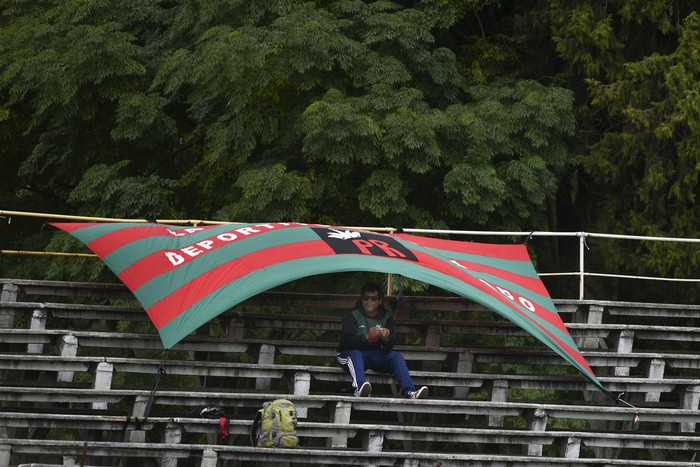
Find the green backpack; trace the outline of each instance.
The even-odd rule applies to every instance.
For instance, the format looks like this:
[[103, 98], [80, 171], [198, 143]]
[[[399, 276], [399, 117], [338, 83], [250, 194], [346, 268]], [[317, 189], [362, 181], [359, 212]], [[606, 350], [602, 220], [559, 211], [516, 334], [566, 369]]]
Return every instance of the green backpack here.
[[264, 403], [262, 408], [258, 410], [253, 420], [251, 427], [251, 442], [253, 446], [264, 447], [269, 447], [296, 448], [298, 444], [298, 437], [296, 432], [297, 418], [297, 414], [295, 406], [291, 401], [284, 399], [278, 399], [273, 401]]

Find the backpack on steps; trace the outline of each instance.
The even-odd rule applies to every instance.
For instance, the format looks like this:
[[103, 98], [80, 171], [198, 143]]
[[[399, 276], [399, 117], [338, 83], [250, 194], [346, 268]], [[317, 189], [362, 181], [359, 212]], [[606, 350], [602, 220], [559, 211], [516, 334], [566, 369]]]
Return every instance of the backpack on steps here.
[[297, 414], [295, 406], [291, 401], [284, 399], [278, 399], [276, 400], [264, 403], [262, 408], [258, 410], [253, 420], [251, 427], [251, 446], [266, 447], [296, 448], [298, 444], [298, 437], [296, 432], [297, 418]]
[[225, 439], [229, 436], [230, 430], [230, 422], [228, 417], [223, 408], [216, 405], [206, 405], [195, 408], [186, 414], [186, 417], [214, 419], [219, 420], [221, 439]]

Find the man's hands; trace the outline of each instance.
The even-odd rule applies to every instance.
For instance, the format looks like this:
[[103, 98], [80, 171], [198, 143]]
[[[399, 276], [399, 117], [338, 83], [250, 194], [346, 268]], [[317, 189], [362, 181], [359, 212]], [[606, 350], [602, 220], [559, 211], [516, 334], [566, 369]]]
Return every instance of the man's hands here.
[[365, 339], [370, 342], [378, 339], [387, 340], [391, 333], [389, 329], [382, 327], [376, 326], [369, 329], [365, 336]]

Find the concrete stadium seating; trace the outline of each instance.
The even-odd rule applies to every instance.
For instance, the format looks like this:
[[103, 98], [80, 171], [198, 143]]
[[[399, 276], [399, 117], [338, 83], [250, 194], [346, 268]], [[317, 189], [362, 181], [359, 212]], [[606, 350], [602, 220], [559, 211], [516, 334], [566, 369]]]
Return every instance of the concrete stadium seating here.
[[[693, 352], [700, 337], [700, 306], [583, 301], [554, 301], [572, 334], [604, 386], [639, 408], [609, 398], [569, 367], [560, 357], [530, 339], [522, 330], [463, 298], [407, 297], [396, 307], [398, 331], [403, 338], [397, 348], [406, 356], [417, 384], [431, 386], [431, 399], [413, 401], [397, 398], [392, 376], [367, 372], [374, 389], [372, 397], [359, 399], [348, 394], [348, 377], [333, 361], [341, 313], [355, 301], [354, 296], [266, 292], [225, 313], [163, 355], [161, 342], [131, 294], [121, 285], [0, 279], [0, 467], [48, 461], [53, 464], [76, 463], [85, 455], [97, 465], [111, 465], [116, 458], [150, 459], [163, 465], [300, 465], [640, 465], [700, 465], [700, 410], [700, 354]], [[279, 397], [291, 398], [298, 407], [301, 448], [291, 450], [252, 448], [247, 438], [252, 416], [264, 401]], [[183, 418], [185, 409], [211, 403], [223, 406], [232, 417], [232, 438], [217, 439], [218, 421]], [[151, 396], [153, 404], [149, 418], [143, 418]], [[164, 376], [154, 392], [154, 381], [161, 370]]]

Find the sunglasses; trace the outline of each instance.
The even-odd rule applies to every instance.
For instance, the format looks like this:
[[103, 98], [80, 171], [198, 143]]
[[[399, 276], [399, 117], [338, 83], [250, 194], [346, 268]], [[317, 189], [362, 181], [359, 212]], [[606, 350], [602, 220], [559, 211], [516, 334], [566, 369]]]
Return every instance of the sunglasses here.
[[378, 296], [370, 296], [364, 295], [361, 297], [363, 301], [378, 301], [382, 298]]

